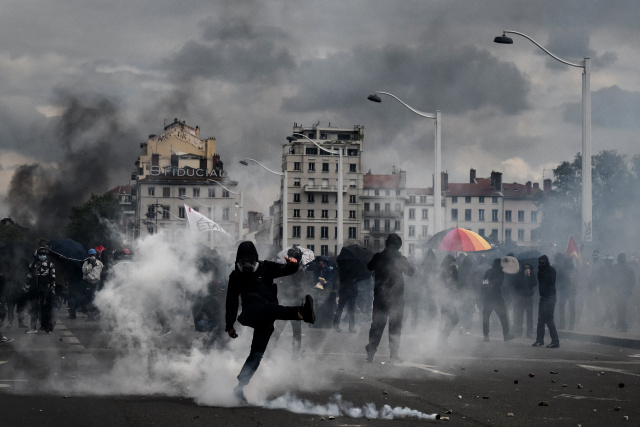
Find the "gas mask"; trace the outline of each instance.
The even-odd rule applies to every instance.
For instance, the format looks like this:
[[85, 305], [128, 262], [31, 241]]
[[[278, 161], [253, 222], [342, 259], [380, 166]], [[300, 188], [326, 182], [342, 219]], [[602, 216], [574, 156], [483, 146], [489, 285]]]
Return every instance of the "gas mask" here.
[[45, 261], [47, 257], [46, 256], [45, 254], [40, 254], [39, 253], [38, 258], [41, 262]]
[[242, 259], [237, 261], [236, 265], [240, 272], [245, 273], [251, 273], [255, 272], [258, 268], [259, 263], [257, 261]]

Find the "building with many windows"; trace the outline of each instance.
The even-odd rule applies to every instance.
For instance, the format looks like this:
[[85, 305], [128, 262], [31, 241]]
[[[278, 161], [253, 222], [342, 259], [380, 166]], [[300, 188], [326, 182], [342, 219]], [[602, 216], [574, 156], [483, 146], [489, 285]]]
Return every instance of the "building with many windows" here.
[[[136, 199], [136, 215], [135, 222], [139, 235], [153, 234], [161, 228], [169, 229], [173, 232], [182, 232], [187, 226], [184, 204], [186, 204], [216, 222], [235, 239], [238, 235], [238, 227], [242, 227], [243, 219], [238, 217], [239, 196], [231, 192], [238, 192], [236, 188], [238, 183], [228, 178], [219, 155], [216, 152], [216, 138], [200, 139], [200, 128], [187, 125], [176, 118], [173, 122], [165, 126], [161, 135], [150, 135], [147, 141], [140, 144], [141, 154], [136, 162], [137, 170], [134, 174]], [[211, 247], [225, 247], [230, 241], [219, 232], [213, 232], [208, 235], [206, 240]]]
[[274, 235], [274, 246], [282, 247], [282, 213], [287, 214], [288, 230], [288, 239], [287, 246], [297, 244], [312, 250], [318, 255], [336, 255], [338, 244], [338, 198], [343, 197], [343, 226], [344, 246], [360, 241], [361, 223], [362, 219], [359, 198], [363, 180], [364, 127], [358, 125], [348, 128], [323, 127], [317, 124], [310, 127], [294, 124], [293, 130], [294, 134], [301, 134], [323, 147], [333, 151], [342, 150], [343, 188], [338, 188], [339, 155], [327, 153], [305, 138], [296, 136], [288, 138], [289, 142], [283, 145], [282, 168], [287, 171], [287, 181], [282, 184], [287, 186], [288, 197], [283, 207], [278, 202], [274, 205], [275, 225], [279, 232]]

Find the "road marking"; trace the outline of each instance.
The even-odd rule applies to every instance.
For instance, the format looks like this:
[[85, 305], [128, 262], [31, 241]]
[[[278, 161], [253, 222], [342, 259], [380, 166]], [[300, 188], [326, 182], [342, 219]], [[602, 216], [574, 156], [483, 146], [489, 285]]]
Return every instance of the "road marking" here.
[[628, 401], [615, 398], [607, 398], [588, 396], [576, 395], [566, 394], [562, 394], [560, 395], [554, 397], [557, 398], [563, 398], [577, 400], [587, 400], [585, 399], [592, 400], [613, 401]]
[[621, 369], [602, 367], [589, 365], [584, 365], [578, 364], [577, 366], [584, 368], [591, 371], [611, 372], [640, 377], [640, 374], [633, 373], [631, 372], [625, 371]]
[[628, 355], [628, 357], [636, 358], [640, 358], [640, 354], [631, 354], [633, 355]]
[[6, 361], [0, 361], [0, 365], [8, 362]]
[[0, 388], [6, 388], [11, 386], [8, 384], [0, 384]]
[[448, 373], [440, 371], [434, 368], [433, 366], [427, 365], [411, 362], [406, 362], [406, 361], [402, 363], [397, 363], [394, 365], [399, 366], [407, 366], [425, 370], [434, 373], [449, 376], [455, 376], [455, 374]]

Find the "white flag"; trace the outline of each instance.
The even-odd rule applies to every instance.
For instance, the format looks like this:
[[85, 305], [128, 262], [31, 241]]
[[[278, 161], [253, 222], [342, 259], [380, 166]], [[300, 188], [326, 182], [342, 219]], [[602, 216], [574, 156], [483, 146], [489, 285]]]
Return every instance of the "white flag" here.
[[220, 225], [196, 211], [189, 206], [185, 204], [185, 210], [190, 228], [193, 231], [219, 231], [223, 233], [228, 236], [232, 241], [233, 239]]

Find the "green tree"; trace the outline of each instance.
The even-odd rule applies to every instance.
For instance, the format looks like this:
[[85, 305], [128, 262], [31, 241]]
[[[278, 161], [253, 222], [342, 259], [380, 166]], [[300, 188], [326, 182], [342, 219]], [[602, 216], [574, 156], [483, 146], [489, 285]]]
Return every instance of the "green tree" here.
[[113, 194], [99, 195], [92, 194], [89, 200], [81, 206], [73, 207], [69, 223], [66, 228], [66, 232], [68, 237], [79, 242], [86, 247], [94, 247], [100, 245], [104, 245], [107, 247], [115, 247], [118, 241], [118, 234], [122, 231], [120, 228], [120, 221], [122, 214], [122, 210], [117, 198]]

